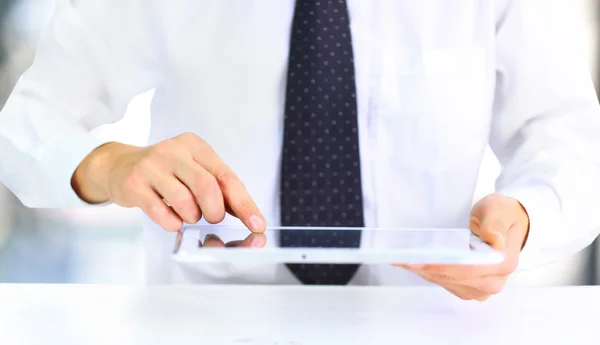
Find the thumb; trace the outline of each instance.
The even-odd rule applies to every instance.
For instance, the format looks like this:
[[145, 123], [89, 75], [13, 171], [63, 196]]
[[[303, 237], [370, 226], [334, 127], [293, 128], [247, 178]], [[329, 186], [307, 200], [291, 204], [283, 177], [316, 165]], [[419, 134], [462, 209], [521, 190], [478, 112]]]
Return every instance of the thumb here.
[[496, 211], [491, 207], [478, 212], [474, 212], [471, 217], [470, 228], [472, 232], [495, 249], [498, 250], [504, 250], [506, 247], [506, 238], [510, 225], [505, 221], [506, 217], [500, 211]]

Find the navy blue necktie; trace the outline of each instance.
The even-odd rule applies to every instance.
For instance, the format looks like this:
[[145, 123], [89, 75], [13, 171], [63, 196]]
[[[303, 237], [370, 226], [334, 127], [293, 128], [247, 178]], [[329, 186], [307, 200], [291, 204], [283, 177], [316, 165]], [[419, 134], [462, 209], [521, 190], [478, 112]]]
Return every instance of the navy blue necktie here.
[[[289, 226], [364, 227], [360, 166], [355, 75], [349, 16], [345, 0], [297, 0], [293, 19], [290, 45], [285, 110], [281, 187], [281, 224]], [[281, 247], [334, 247], [355, 248], [360, 245], [361, 230], [334, 231], [330, 230], [313, 230], [307, 231], [289, 230], [281, 234]], [[289, 268], [303, 284], [346, 285], [356, 273], [358, 264], [288, 264]]]

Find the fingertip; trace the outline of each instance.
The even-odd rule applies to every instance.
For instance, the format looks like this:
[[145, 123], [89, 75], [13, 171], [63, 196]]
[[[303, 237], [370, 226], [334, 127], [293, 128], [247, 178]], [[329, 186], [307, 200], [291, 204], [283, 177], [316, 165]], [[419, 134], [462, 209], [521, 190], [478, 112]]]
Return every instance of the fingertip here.
[[172, 233], [179, 232], [177, 231], [181, 230], [184, 225], [184, 220], [180, 217], [173, 211], [172, 212], [166, 216], [159, 219], [157, 223], [161, 225], [165, 231]]
[[181, 230], [183, 226], [183, 221], [179, 222], [174, 221], [173, 223], [163, 227], [167, 232], [173, 233], [177, 232]]
[[266, 227], [266, 223], [262, 217], [255, 215], [251, 215], [248, 220], [249, 227], [252, 232], [257, 233], [262, 233], [264, 232]]

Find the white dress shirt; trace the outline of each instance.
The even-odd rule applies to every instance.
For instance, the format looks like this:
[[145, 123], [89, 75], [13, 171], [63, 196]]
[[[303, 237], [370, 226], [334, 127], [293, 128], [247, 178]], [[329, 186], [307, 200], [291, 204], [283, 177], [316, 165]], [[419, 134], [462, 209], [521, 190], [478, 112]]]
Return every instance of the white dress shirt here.
[[[600, 182], [600, 112], [580, 40], [582, 32], [566, 0], [434, 0], [348, 1], [355, 54], [361, 158], [366, 225], [372, 227], [467, 227], [480, 162], [488, 142], [502, 165], [496, 191], [521, 201], [531, 217], [530, 237], [521, 257], [520, 268], [534, 267], [567, 257], [589, 245], [598, 234]], [[131, 98], [153, 88], [150, 144], [190, 131], [205, 139], [238, 174], [272, 226], [279, 222], [278, 178], [281, 150], [287, 55], [294, 0], [134, 0], [72, 1], [60, 0], [51, 23], [40, 40], [35, 62], [20, 80], [0, 116], [0, 179], [29, 207], [86, 207], [69, 185], [72, 174], [84, 157], [104, 141], [89, 133], [95, 127], [120, 120]], [[174, 237], [145, 220], [148, 282], [295, 282], [281, 266], [257, 269], [229, 266], [189, 273], [175, 266], [168, 257]], [[391, 267], [363, 267], [354, 282], [368, 284], [406, 284], [421, 281], [406, 271]], [[238, 223], [228, 217], [224, 223]]]

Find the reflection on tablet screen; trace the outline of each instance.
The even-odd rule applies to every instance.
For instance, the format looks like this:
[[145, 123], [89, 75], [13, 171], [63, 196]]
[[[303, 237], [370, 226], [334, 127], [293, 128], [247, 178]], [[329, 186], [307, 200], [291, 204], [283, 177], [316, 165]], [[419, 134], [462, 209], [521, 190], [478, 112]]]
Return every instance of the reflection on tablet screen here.
[[[193, 242], [197, 248], [254, 248], [279, 247], [282, 239], [286, 239], [286, 247], [305, 248], [328, 248], [333, 249], [340, 248], [373, 249], [418, 249], [431, 250], [437, 248], [460, 250], [469, 250], [469, 241], [470, 231], [463, 229], [425, 230], [419, 229], [338, 228], [305, 228], [285, 227], [269, 228], [264, 234], [251, 234], [246, 228], [221, 226], [195, 226], [184, 228], [179, 234], [178, 242]], [[335, 242], [336, 235], [347, 239], [350, 231], [360, 242], [360, 247], [354, 243], [345, 243]], [[294, 241], [288, 241], [291, 236]]]

